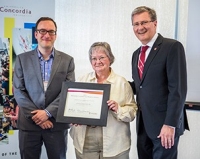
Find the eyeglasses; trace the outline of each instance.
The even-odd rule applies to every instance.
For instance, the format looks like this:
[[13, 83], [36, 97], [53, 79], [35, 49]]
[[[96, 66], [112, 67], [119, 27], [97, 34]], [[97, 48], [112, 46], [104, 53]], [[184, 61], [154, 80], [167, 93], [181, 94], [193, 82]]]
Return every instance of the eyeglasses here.
[[154, 21], [140, 21], [142, 22], [137, 22], [133, 24], [134, 29], [135, 28], [138, 28], [140, 25], [144, 27], [148, 25], [148, 23], [152, 22]]
[[97, 62], [98, 59], [100, 62], [104, 61], [106, 57], [100, 56], [102, 57], [97, 58], [95, 57], [91, 58], [92, 63], [93, 62]]
[[56, 31], [52, 30], [38, 29], [40, 30], [35, 30], [38, 31], [40, 34], [45, 35], [46, 35], [47, 31], [49, 35], [52, 36], [56, 35]]

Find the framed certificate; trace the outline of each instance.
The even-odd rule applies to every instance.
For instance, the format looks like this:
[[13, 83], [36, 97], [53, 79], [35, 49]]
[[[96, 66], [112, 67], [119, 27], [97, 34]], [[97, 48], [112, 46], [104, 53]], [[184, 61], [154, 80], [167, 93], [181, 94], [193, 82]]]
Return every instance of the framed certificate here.
[[106, 126], [107, 122], [108, 108], [107, 101], [109, 100], [110, 94], [110, 84], [87, 83], [75, 82], [63, 82], [62, 87], [60, 99], [56, 121], [58, 122], [67, 123], [71, 123], [83, 125], [102, 126]]
[[185, 108], [188, 109], [196, 110], [200, 110], [200, 102], [196, 102], [186, 101], [185, 104]]

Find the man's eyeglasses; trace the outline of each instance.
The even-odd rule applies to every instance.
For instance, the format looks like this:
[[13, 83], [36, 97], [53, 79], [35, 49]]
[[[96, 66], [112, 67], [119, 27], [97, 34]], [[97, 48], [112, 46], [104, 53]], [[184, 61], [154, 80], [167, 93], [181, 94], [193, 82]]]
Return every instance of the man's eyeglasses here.
[[139, 22], [133, 23], [133, 27], [136, 28], [140, 26], [140, 25], [144, 27], [147, 26], [150, 22], [154, 22], [152, 21], [143, 21]]
[[94, 57], [91, 58], [92, 62], [97, 62], [98, 59], [100, 62], [104, 61], [106, 57], [102, 57], [104, 56], [98, 58]]
[[35, 30], [38, 31], [40, 34], [45, 35], [46, 35], [47, 31], [49, 35], [52, 36], [56, 35], [56, 31], [52, 30], [38, 29], [40, 30]]

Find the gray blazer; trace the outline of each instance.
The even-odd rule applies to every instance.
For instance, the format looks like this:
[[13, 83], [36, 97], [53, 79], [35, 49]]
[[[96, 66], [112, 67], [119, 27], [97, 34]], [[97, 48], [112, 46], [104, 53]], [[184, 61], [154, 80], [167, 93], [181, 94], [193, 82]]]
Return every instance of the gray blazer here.
[[57, 123], [56, 120], [57, 112], [59, 104], [59, 99], [63, 80], [64, 81], [75, 81], [75, 76], [74, 71], [75, 67], [73, 58], [65, 53], [55, 50], [55, 54], [52, 66], [51, 74], [47, 89], [45, 93], [44, 89], [43, 82], [37, 50], [32, 51], [28, 52], [18, 55], [16, 59], [14, 71], [14, 77], [13, 81], [14, 91], [14, 95], [19, 106], [19, 114], [17, 123], [19, 129], [26, 130], [30, 130], [39, 131], [42, 129], [37, 125], [35, 124], [31, 118], [32, 116], [31, 111], [39, 109], [43, 110], [44, 109], [48, 110], [52, 116], [50, 119], [54, 126], [51, 130], [62, 130], [70, 127], [68, 124], [61, 123]]

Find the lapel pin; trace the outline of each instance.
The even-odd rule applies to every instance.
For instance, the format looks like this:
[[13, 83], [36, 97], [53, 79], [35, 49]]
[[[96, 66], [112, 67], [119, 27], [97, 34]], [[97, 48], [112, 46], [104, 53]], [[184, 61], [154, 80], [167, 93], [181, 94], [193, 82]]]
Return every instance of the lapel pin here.
[[154, 48], [154, 50], [157, 50], [157, 48]]

